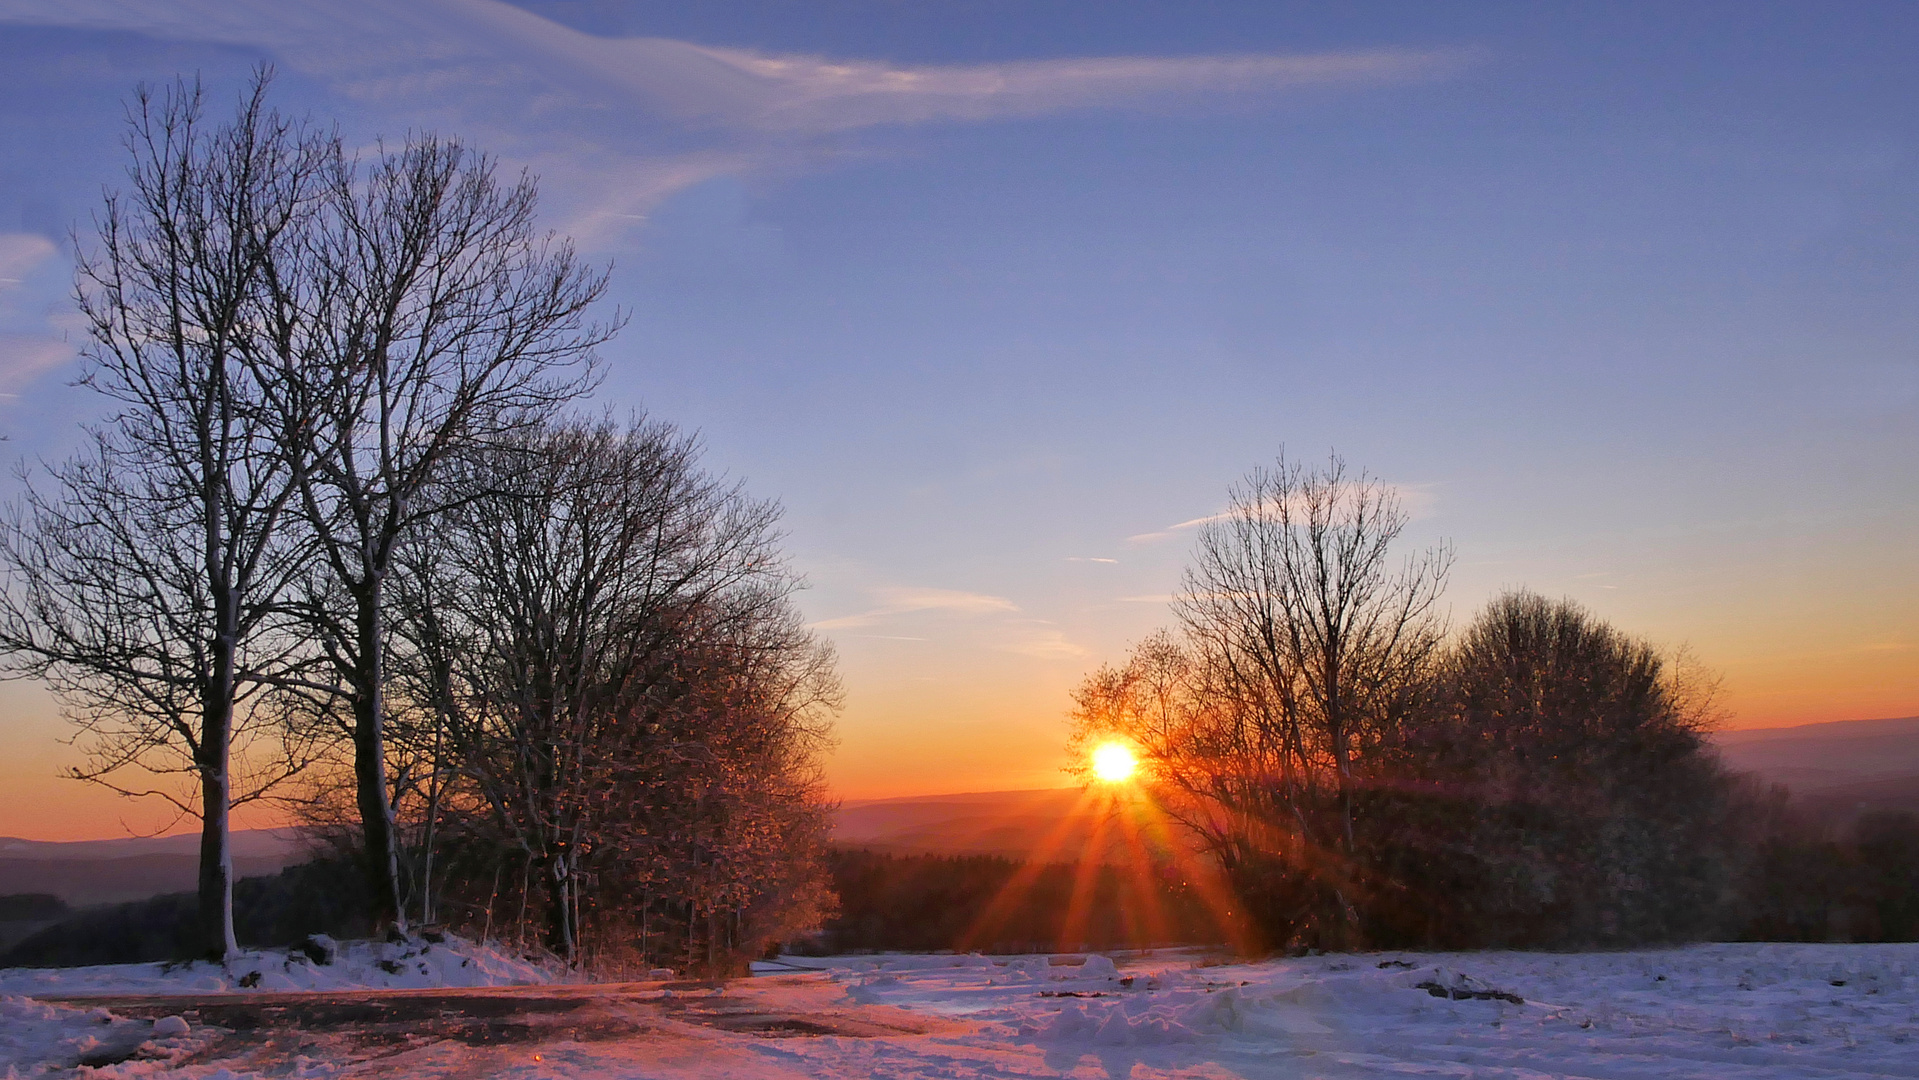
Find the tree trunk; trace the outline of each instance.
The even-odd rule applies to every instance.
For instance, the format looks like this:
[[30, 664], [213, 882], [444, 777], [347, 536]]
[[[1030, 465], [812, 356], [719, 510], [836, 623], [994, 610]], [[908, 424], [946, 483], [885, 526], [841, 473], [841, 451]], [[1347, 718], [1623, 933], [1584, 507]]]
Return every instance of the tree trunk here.
[[443, 767], [444, 717], [440, 718], [441, 727], [436, 731], [432, 773], [427, 808], [427, 819], [425, 823], [420, 887], [421, 895], [421, 920], [423, 925], [430, 925], [436, 922], [436, 908], [433, 889], [433, 867], [437, 828], [437, 820], [443, 788]]
[[1325, 688], [1324, 695], [1325, 727], [1334, 758], [1339, 810], [1341, 852], [1350, 859], [1356, 851], [1353, 818], [1350, 748], [1351, 733], [1341, 687], [1341, 664], [1344, 650], [1340, 647], [1337, 626], [1329, 625], [1324, 628], [1328, 640], [1320, 658]]
[[548, 930], [551, 945], [570, 965], [576, 960], [577, 935], [573, 920], [572, 883], [568, 856], [565, 847], [559, 847], [547, 856], [543, 874], [548, 892]]
[[238, 951], [234, 926], [232, 896], [233, 873], [230, 837], [230, 734], [232, 718], [232, 645], [217, 646], [216, 670], [225, 672], [226, 693], [215, 687], [206, 700], [198, 755], [202, 790], [202, 829], [198, 878], [198, 907], [201, 951], [208, 958], [224, 962]]
[[207, 569], [212, 580], [215, 624], [211, 645], [212, 670], [202, 689], [201, 729], [194, 756], [201, 781], [202, 834], [197, 886], [201, 952], [208, 958], [224, 961], [238, 952], [233, 916], [232, 895], [233, 872], [230, 835], [231, 783], [231, 749], [236, 681], [237, 613], [231, 588], [226, 587], [218, 555], [224, 551], [213, 510], [216, 500], [207, 500]]
[[354, 710], [354, 734], [357, 801], [364, 831], [366, 871], [377, 929], [389, 924], [404, 933], [408, 928], [400, 887], [395, 819], [386, 770], [384, 736], [384, 669], [383, 580], [373, 575], [354, 597], [358, 602], [357, 627], [359, 635]]

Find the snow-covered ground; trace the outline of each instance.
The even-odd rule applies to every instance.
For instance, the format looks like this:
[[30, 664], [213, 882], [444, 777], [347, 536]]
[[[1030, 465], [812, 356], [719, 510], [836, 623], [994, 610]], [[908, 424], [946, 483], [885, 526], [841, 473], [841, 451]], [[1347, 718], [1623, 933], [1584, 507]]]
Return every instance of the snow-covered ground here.
[[122, 1018], [104, 1009], [85, 1009], [49, 1004], [11, 995], [0, 997], [0, 1064], [6, 1067], [5, 1078], [65, 1073], [79, 1063], [125, 1057], [129, 1051], [140, 1054], [140, 1066], [149, 1072], [160, 1072], [205, 1048], [205, 1037], [197, 1038], [192, 1026], [177, 1015], [153, 1021]]
[[[1478, 953], [1333, 956], [1217, 966], [1143, 958], [1109, 974], [1098, 960], [1084, 971], [1027, 960], [986, 967], [973, 957], [829, 961], [829, 974], [855, 999], [968, 1019], [981, 1027], [942, 1050], [963, 1076], [972, 1075], [958, 1061], [971, 1053], [982, 1075], [1349, 1077], [1397, 1076], [1784, 1077], [1919, 1076], [1919, 945], [1781, 945], [1739, 944], [1600, 954]], [[926, 1053], [910, 1050], [887, 1075], [933, 1075], [904, 1066]], [[1010, 1055], [1024, 1062], [1017, 1070], [994, 1065]], [[822, 1067], [837, 1055], [821, 1047]], [[815, 1075], [843, 1075], [834, 1064]]]
[[[350, 1043], [307, 1039], [297, 1057], [222, 1059], [201, 1029], [10, 997], [0, 1000], [0, 1075], [69, 1067], [94, 1046], [145, 1038], [151, 1050], [96, 1075], [385, 1075], [780, 1080], [791, 1078], [1006, 1080], [1016, 1077], [1152, 1078], [1441, 1077], [1768, 1078], [1919, 1077], [1919, 945], [1740, 945], [1578, 955], [1525, 953], [1379, 954], [1214, 965], [1189, 952], [1066, 964], [1045, 957], [889, 956], [790, 960], [782, 978], [754, 979], [720, 989], [649, 989], [629, 1000], [656, 1010], [630, 1034], [590, 1036], [561, 1027], [545, 1041], [479, 1046], [430, 1038], [376, 1061], [333, 1054]], [[923, 1017], [918, 1034], [774, 1036], [699, 1022], [696, 1013], [671, 1011], [676, 996], [825, 1018], [870, 1016], [887, 1033], [913, 1030], [898, 1018]], [[67, 977], [104, 990], [116, 976], [96, 969]], [[4, 972], [0, 990], [16, 996], [29, 973]], [[375, 962], [363, 975], [392, 977]]]
[[334, 990], [539, 985], [553, 980], [550, 971], [496, 947], [478, 945], [450, 935], [438, 944], [421, 940], [408, 943], [357, 941], [336, 943], [322, 936], [315, 939], [316, 951], [332, 950], [326, 962], [300, 951], [279, 949], [245, 952], [227, 963], [155, 963], [50, 969], [0, 968], [0, 995], [42, 997], [110, 996], [141, 994], [220, 994], [253, 989], [263, 991], [330, 991]]
[[215, 1040], [179, 1015], [140, 1020], [117, 1015], [108, 1009], [34, 999], [160, 995], [183, 996], [282, 991], [397, 990], [433, 988], [537, 985], [551, 982], [551, 972], [494, 947], [478, 945], [450, 936], [439, 942], [340, 942], [321, 936], [311, 939], [314, 956], [300, 949], [245, 952], [226, 965], [153, 963], [53, 969], [0, 968], [0, 1066], [6, 1079], [62, 1072], [91, 1061], [113, 1061], [117, 1064], [85, 1071], [93, 1075], [141, 1076], [173, 1073], [234, 1076], [230, 1071], [173, 1067], [205, 1054]]

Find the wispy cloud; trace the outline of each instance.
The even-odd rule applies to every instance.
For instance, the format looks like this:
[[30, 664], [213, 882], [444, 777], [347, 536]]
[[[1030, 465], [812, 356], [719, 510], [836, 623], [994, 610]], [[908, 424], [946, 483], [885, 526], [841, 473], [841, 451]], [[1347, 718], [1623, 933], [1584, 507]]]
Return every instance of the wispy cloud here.
[[1069, 556], [1065, 561], [1072, 562], [1106, 564], [1116, 564], [1120, 561], [1114, 558], [1100, 557], [1091, 557]]
[[[911, 629], [930, 628], [927, 637], [866, 632], [841, 635], [848, 638], [923, 641], [967, 642], [968, 646], [1044, 660], [1082, 659], [1090, 653], [1072, 641], [1051, 621], [1024, 616], [1017, 605], [1005, 597], [959, 590], [916, 587], [881, 587], [868, 590], [877, 603], [868, 610], [811, 623], [811, 629], [825, 631], [856, 631], [894, 620], [917, 619]], [[924, 620], [929, 617], [956, 620], [931, 628]]]
[[0, 399], [11, 399], [31, 380], [70, 361], [76, 353], [70, 344], [47, 334], [59, 330], [42, 313], [17, 310], [14, 300], [27, 278], [58, 253], [54, 243], [42, 235], [13, 233], [0, 235]]
[[870, 590], [879, 604], [869, 610], [813, 623], [810, 628], [817, 630], [849, 629], [868, 626], [880, 621], [903, 615], [934, 612], [970, 616], [1017, 612], [1019, 608], [1006, 598], [956, 590], [903, 587], [880, 587]]
[[1204, 97], [1259, 95], [1306, 86], [1374, 84], [1424, 78], [1459, 67], [1469, 55], [1456, 51], [1375, 50], [1301, 55], [1069, 58], [972, 65], [911, 66], [687, 46], [674, 42], [649, 42], [641, 46], [655, 53], [668, 47], [694, 48], [719, 66], [706, 72], [710, 89], [725, 80], [729, 92], [698, 95], [698, 109], [714, 122], [779, 131], [830, 132], [870, 126], [1004, 119], [1090, 108], [1136, 107]]
[[72, 346], [65, 342], [21, 335], [0, 334], [0, 397], [13, 398], [21, 388], [38, 376], [60, 367], [74, 359], [76, 354]]
[[1380, 49], [1298, 54], [1057, 58], [963, 65], [918, 65], [712, 47], [661, 38], [602, 39], [495, 0], [319, 0], [298, 4], [261, 0], [0, 0], [0, 22], [131, 33], [251, 48], [367, 107], [390, 131], [421, 126], [461, 133], [566, 187], [563, 228], [602, 246], [615, 242], [654, 205], [678, 189], [721, 175], [815, 166], [820, 159], [847, 152], [834, 138], [857, 130], [941, 123], [974, 123], [1097, 109], [1242, 106], [1303, 88], [1383, 85], [1442, 77], [1473, 61], [1472, 51]]
[[[1416, 520], [1430, 516], [1438, 505], [1438, 495], [1432, 484], [1408, 485], [1384, 484], [1379, 486], [1396, 499], [1411, 519]], [[1229, 510], [1223, 510], [1215, 513], [1179, 522], [1154, 531], [1127, 536], [1127, 543], [1135, 545], [1149, 544], [1186, 533], [1212, 523], [1228, 520], [1234, 513]]]
[[20, 285], [27, 275], [56, 253], [56, 248], [52, 241], [42, 235], [26, 233], [0, 233], [0, 291]]
[[1058, 629], [1037, 620], [1028, 625], [1010, 628], [1000, 647], [1004, 651], [1042, 660], [1078, 659], [1090, 655], [1088, 650], [1072, 642]]

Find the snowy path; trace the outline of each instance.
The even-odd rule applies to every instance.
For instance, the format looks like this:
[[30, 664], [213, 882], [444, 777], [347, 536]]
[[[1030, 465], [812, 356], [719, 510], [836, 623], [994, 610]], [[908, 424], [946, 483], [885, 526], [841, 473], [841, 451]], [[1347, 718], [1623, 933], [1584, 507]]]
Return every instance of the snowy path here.
[[201, 997], [199, 1011], [162, 1033], [152, 1021], [168, 1007], [115, 1004], [121, 1016], [11, 998], [0, 1001], [0, 1068], [37, 1076], [42, 1066], [71, 1067], [85, 1038], [101, 1047], [151, 1045], [151, 1051], [92, 1073], [96, 1076], [402, 1076], [686, 1080], [1121, 1078], [1591, 1077], [1597, 1080], [1919, 1077], [1919, 945], [1713, 945], [1611, 954], [1386, 954], [1202, 967], [1191, 955], [1152, 955], [1115, 968], [1101, 957], [1070, 967], [1043, 958], [877, 957], [793, 961], [818, 970], [715, 986], [650, 984], [271, 998], [312, 1010], [330, 999], [386, 1002], [385, 1018], [308, 1011], [268, 1032], [256, 1014], [269, 998]]

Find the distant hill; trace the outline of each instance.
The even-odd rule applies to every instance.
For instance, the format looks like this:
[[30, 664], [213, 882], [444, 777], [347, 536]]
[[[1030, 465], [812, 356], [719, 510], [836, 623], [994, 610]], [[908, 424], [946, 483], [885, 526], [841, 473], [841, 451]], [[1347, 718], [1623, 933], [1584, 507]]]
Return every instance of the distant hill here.
[[[841, 808], [833, 838], [842, 845], [898, 854], [965, 854], [1073, 862], [1093, 851], [1102, 862], [1123, 862], [1132, 842], [1157, 843], [1140, 815], [1112, 816], [1110, 803], [1097, 792], [1073, 787], [846, 801]], [[1876, 809], [1919, 810], [1919, 716], [1719, 732], [1712, 739], [1728, 767], [1789, 786], [1808, 805], [1840, 816]], [[58, 843], [0, 837], [0, 894], [48, 893], [71, 907], [124, 902], [196, 887], [198, 834]], [[307, 858], [298, 830], [245, 830], [234, 835], [236, 877], [269, 875]]]
[[849, 800], [842, 805], [833, 837], [841, 845], [897, 854], [994, 855], [1023, 860], [1076, 862], [1091, 853], [1104, 862], [1121, 862], [1134, 842], [1157, 847], [1159, 840], [1137, 812], [1115, 815], [1112, 797], [1097, 790], [1067, 788], [957, 794], [873, 800]]
[[1790, 727], [1719, 732], [1712, 738], [1727, 766], [1785, 785], [1809, 806], [1844, 815], [1871, 810], [1903, 810], [1919, 812], [1919, 716], [1871, 720], [1846, 721]]
[[[1089, 846], [1105, 810], [1080, 787], [846, 801], [842, 806], [833, 839], [843, 845], [899, 854], [997, 855], [1019, 859], [1074, 860]], [[1919, 716], [1718, 732], [1711, 739], [1728, 767], [1786, 785], [1810, 805], [1835, 813], [1849, 814], [1872, 809], [1919, 810]], [[1102, 861], [1118, 861], [1124, 849], [1119, 829], [1109, 828], [1101, 849]]]
[[[155, 838], [126, 838], [70, 842], [49, 842], [0, 837], [0, 895], [27, 893], [50, 894], [73, 908], [138, 900], [159, 894], [194, 890], [197, 880], [199, 835], [187, 834]], [[275, 874], [288, 865], [306, 860], [306, 847], [298, 830], [243, 830], [233, 834], [235, 878]]]

